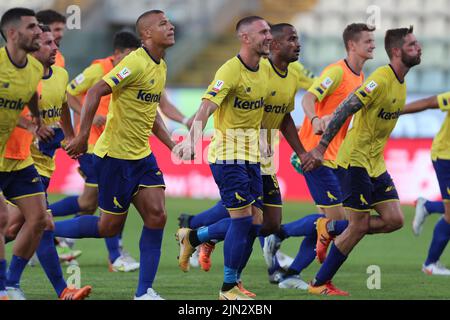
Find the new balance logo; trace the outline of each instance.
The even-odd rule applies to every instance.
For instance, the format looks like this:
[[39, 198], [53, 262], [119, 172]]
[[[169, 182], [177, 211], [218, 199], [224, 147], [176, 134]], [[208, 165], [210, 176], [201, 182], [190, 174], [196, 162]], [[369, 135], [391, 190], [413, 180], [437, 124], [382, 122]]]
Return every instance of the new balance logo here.
[[399, 108], [396, 112], [387, 112], [382, 108], [379, 113], [377, 117], [386, 120], [394, 120], [399, 118], [401, 111]]
[[252, 101], [245, 101], [241, 100], [237, 97], [236, 96], [234, 103], [234, 108], [249, 110], [258, 109], [264, 106], [264, 100], [262, 97], [260, 100]]
[[385, 191], [387, 193], [395, 189], [395, 187], [393, 186], [388, 186]]
[[116, 197], [113, 198], [113, 203], [116, 209], [117, 208], [123, 209], [123, 208], [119, 202], [118, 201]]
[[33, 183], [37, 183], [41, 181], [39, 177], [35, 177], [37, 178], [33, 178], [31, 182]]
[[13, 110], [23, 110], [25, 105], [25, 101], [24, 103], [21, 98], [18, 101], [1, 98], [0, 99], [0, 108], [3, 108]]
[[450, 194], [450, 188], [448, 187], [447, 186], [447, 192], [449, 196]]
[[157, 94], [148, 93], [140, 89], [137, 95], [137, 99], [138, 99], [145, 102], [153, 102], [160, 103], [161, 93]]
[[246, 199], [242, 197], [236, 192], [235, 193], [235, 198], [240, 202], [245, 202], [246, 200]]
[[329, 199], [333, 202], [333, 201], [337, 201], [338, 200], [333, 194], [332, 195], [330, 191], [327, 191], [327, 195]]
[[369, 204], [368, 203], [362, 194], [361, 193], [360, 198], [361, 204], [364, 205], [368, 206]]

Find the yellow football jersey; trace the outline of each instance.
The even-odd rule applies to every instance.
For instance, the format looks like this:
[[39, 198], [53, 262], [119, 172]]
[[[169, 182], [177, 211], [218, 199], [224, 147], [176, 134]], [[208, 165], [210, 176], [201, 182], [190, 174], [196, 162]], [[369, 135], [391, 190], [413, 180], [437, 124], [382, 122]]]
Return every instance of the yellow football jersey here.
[[[298, 63], [293, 63], [289, 64], [287, 71], [283, 73], [282, 71], [277, 69], [270, 59], [264, 59], [260, 62], [269, 66], [270, 72], [270, 76], [269, 80], [270, 86], [269, 94], [264, 103], [264, 112], [261, 127], [267, 131], [267, 142], [273, 146], [278, 142], [278, 131], [286, 115], [293, 111], [295, 106], [295, 96], [298, 90], [308, 88], [305, 86], [303, 81], [304, 75], [298, 67]], [[261, 169], [264, 174], [275, 174], [276, 169], [273, 162], [273, 157], [261, 160]], [[273, 137], [275, 141], [272, 140]]]
[[369, 76], [365, 83], [360, 88], [356, 90], [355, 95], [360, 99], [364, 106], [354, 117], [353, 127], [349, 131], [339, 151], [337, 161], [340, 166], [347, 168], [349, 165], [357, 167], [362, 167], [366, 169], [370, 177], [377, 177], [386, 171], [383, 152], [388, 139], [395, 126], [406, 101], [406, 84], [399, 81], [394, 71], [390, 65], [386, 65], [379, 68]]
[[291, 68], [296, 72], [299, 77], [299, 88], [303, 89], [304, 90], [308, 90], [313, 84], [316, 78], [312, 72], [306, 68], [303, 64], [298, 61], [292, 63], [288, 66]]
[[75, 96], [83, 95], [94, 85], [103, 78], [104, 74], [103, 68], [101, 64], [96, 63], [92, 64], [76, 77], [73, 79], [67, 87], [67, 91], [70, 95]]
[[213, 102], [219, 106], [213, 114], [215, 132], [209, 147], [208, 160], [212, 164], [219, 160], [242, 160], [259, 163], [259, 137], [264, 108], [264, 103], [270, 89], [269, 77], [270, 69], [268, 64], [260, 63], [257, 70], [253, 70], [247, 67], [237, 55], [229, 60], [219, 68], [212, 83], [211, 83], [203, 97]]
[[165, 87], [167, 66], [164, 60], [157, 62], [152, 58], [145, 48], [141, 47], [127, 56], [113, 69], [102, 78], [112, 89], [112, 96], [105, 129], [95, 146], [94, 153], [101, 158], [107, 155], [114, 158], [130, 160], [136, 160], [141, 159], [151, 154], [149, 139], [162, 93]]
[[[61, 119], [62, 111], [62, 105], [67, 102], [66, 89], [68, 82], [68, 74], [66, 70], [57, 66], [52, 66], [50, 70], [49, 76], [43, 78], [41, 82], [41, 87], [39, 101], [39, 109], [44, 123], [48, 126], [58, 126]], [[55, 156], [52, 158], [44, 154], [36, 147], [37, 139], [31, 147], [31, 155], [34, 161], [36, 169], [40, 175], [50, 178], [55, 169]]]
[[432, 160], [442, 159], [446, 160], [450, 160], [450, 113], [448, 112], [450, 109], [450, 92], [446, 92], [448, 93], [441, 94], [437, 96], [439, 105], [439, 108], [443, 111], [447, 112], [446, 117], [441, 127], [439, 132], [434, 139], [432, 145], [431, 152]]
[[39, 61], [30, 55], [27, 56], [27, 63], [20, 67], [15, 65], [10, 59], [5, 46], [0, 49], [0, 85], [0, 171], [6, 172], [11, 171], [20, 170], [32, 164], [31, 157], [25, 161], [11, 160], [5, 160], [4, 155], [6, 144], [13, 130], [16, 126], [21, 112], [32, 97], [36, 91], [39, 82], [43, 75], [43, 66]]

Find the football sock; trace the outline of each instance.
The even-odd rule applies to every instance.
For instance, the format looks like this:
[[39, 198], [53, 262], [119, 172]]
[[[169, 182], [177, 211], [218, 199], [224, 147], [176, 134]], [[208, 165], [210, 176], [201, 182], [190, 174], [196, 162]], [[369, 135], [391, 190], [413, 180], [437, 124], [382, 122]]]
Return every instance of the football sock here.
[[229, 291], [237, 282], [237, 274], [244, 255], [248, 237], [250, 230], [252, 227], [252, 222], [253, 218], [249, 216], [250, 217], [236, 218], [231, 219], [231, 223], [225, 238], [224, 245], [224, 281], [222, 291]]
[[7, 264], [6, 260], [2, 259], [4, 260], [0, 260], [0, 291], [4, 291], [5, 290], [6, 274]]
[[6, 281], [6, 286], [8, 287], [12, 287], [19, 288], [20, 286], [20, 282], [21, 276], [29, 260], [13, 255], [12, 258], [7, 274]]
[[69, 196], [57, 202], [53, 203], [49, 205], [49, 209], [51, 210], [53, 216], [58, 217], [71, 215], [76, 214], [80, 212], [80, 208], [78, 202], [78, 197], [80, 196]]
[[221, 220], [225, 218], [230, 218], [228, 211], [223, 204], [222, 201], [218, 201], [213, 207], [194, 216], [190, 220], [190, 229], [197, 229], [204, 226], [208, 226]]
[[285, 238], [303, 236], [312, 236], [316, 234], [316, 226], [315, 222], [320, 218], [325, 216], [322, 214], [311, 214], [293, 222], [282, 225], [282, 229], [285, 235]]
[[201, 228], [197, 230], [197, 234], [198, 238], [201, 243], [204, 243], [211, 240], [216, 240], [220, 241], [224, 240], [231, 223], [232, 218], [225, 218], [207, 227]]
[[429, 214], [435, 214], [433, 213], [443, 214], [445, 213], [445, 209], [444, 204], [442, 201], [426, 201], [424, 205], [425, 207], [425, 208]]
[[261, 228], [261, 225], [252, 225], [249, 234], [247, 238], [247, 241], [245, 245], [245, 249], [244, 254], [242, 258], [241, 264], [238, 270], [238, 275], [237, 280], [239, 280], [242, 272], [246, 266], [253, 250], [253, 245], [258, 233]]
[[80, 216], [76, 218], [60, 221], [55, 222], [55, 228], [54, 232], [55, 236], [60, 237], [76, 239], [83, 238], [100, 238], [98, 226], [99, 217], [87, 215], [88, 216]]
[[341, 253], [334, 243], [331, 246], [329, 253], [327, 257], [318, 272], [313, 282], [313, 286], [318, 286], [322, 285], [331, 280], [348, 257]]
[[163, 229], [149, 229], [144, 226], [142, 232], [139, 244], [140, 250], [140, 267], [138, 287], [136, 293], [136, 297], [139, 297], [143, 295], [147, 292], [147, 289], [152, 288], [153, 282], [155, 278], [159, 263], [161, 254], [161, 246], [163, 235]]
[[109, 255], [109, 261], [112, 263], [114, 263], [117, 258], [120, 257], [120, 247], [119, 242], [120, 236], [118, 235], [116, 236], [105, 238], [105, 242]]
[[314, 236], [308, 236], [304, 238], [302, 242], [299, 250], [294, 260], [288, 270], [293, 270], [297, 273], [294, 274], [299, 274], [315, 260], [316, 254], [315, 250], [316, 246], [317, 236], [313, 235]]
[[36, 251], [39, 261], [46, 274], [59, 298], [64, 289], [68, 286], [67, 285], [63, 277], [58, 255], [54, 243], [54, 235], [53, 231], [44, 231], [39, 245]]
[[347, 220], [330, 220], [327, 224], [327, 229], [328, 233], [332, 236], [336, 236], [341, 234], [347, 227], [349, 223], [349, 221]]
[[424, 265], [428, 265], [434, 263], [438, 261], [448, 242], [450, 238], [450, 225], [442, 217], [437, 223], [434, 230], [433, 237], [429, 250], [427, 259]]

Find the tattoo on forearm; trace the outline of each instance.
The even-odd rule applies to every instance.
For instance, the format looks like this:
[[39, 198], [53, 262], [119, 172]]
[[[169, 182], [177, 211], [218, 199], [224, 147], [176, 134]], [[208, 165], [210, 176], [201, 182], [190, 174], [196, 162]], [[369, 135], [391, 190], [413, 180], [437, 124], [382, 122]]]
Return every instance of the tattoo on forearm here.
[[340, 105], [335, 111], [331, 120], [324, 133], [320, 142], [320, 144], [326, 147], [328, 146], [345, 122], [348, 118], [350, 116], [358, 111], [363, 107], [362, 103], [356, 95], [352, 94], [346, 99]]

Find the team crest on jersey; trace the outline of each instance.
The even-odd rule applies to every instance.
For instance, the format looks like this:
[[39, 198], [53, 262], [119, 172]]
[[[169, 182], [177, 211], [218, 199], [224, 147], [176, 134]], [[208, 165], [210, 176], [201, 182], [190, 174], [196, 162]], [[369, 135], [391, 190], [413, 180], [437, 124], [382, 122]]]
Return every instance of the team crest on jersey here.
[[82, 83], [85, 79], [85, 76], [82, 74], [78, 75], [75, 79], [75, 84], [78, 85]]
[[217, 81], [212, 90], [213, 92], [218, 93], [220, 91], [224, 84], [224, 81], [221, 80], [217, 80]]
[[370, 93], [375, 90], [378, 85], [375, 81], [372, 80], [365, 88], [365, 91], [368, 93]]
[[331, 78], [327, 77], [320, 85], [324, 90], [326, 90], [333, 84], [333, 80]]

